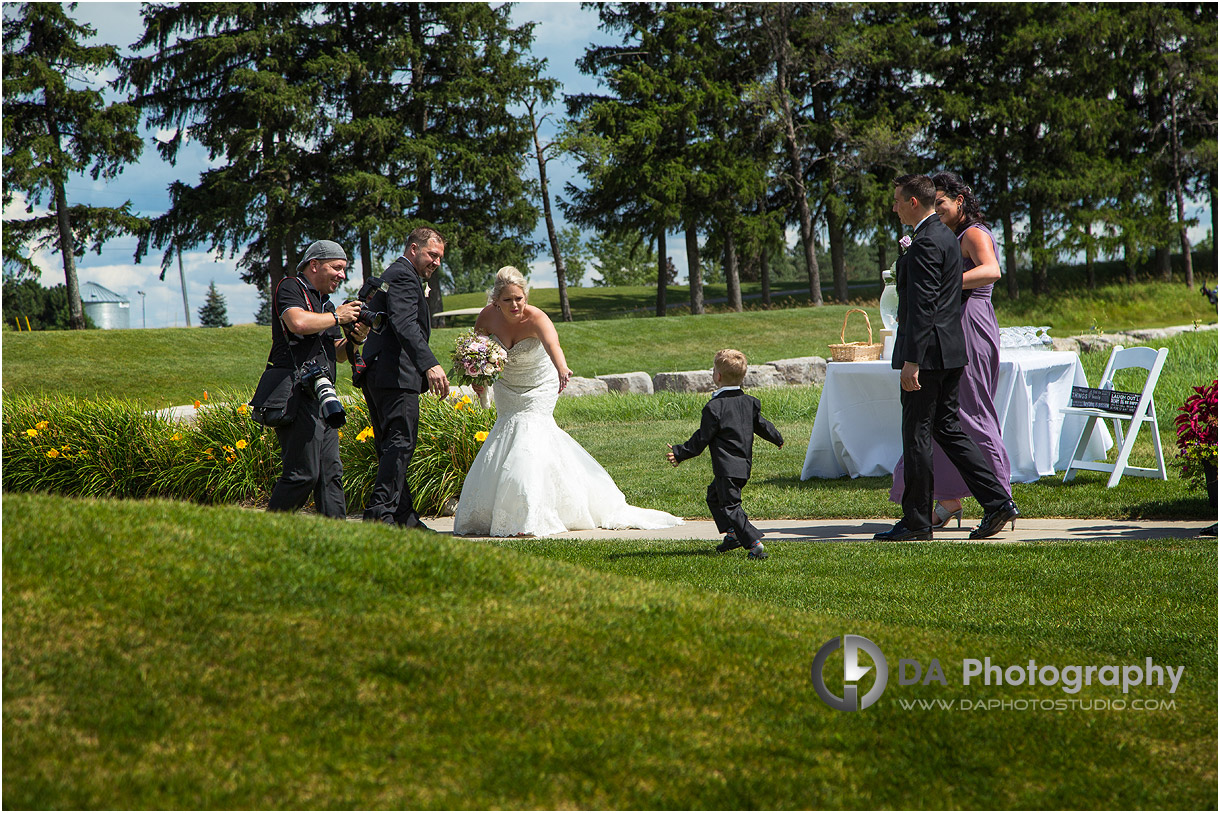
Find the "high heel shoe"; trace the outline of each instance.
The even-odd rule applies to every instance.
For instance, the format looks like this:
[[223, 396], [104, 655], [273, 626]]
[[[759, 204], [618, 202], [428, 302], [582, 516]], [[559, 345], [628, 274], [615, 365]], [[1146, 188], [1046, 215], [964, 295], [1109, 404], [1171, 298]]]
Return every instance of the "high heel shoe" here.
[[1011, 523], [1011, 529], [1015, 531], [1015, 520], [1019, 515], [1019, 511], [1014, 501], [1009, 500], [996, 509], [985, 513], [981, 523], [970, 533], [969, 538], [973, 540], [988, 538], [999, 532], [1005, 524]]
[[947, 510], [941, 503], [937, 502], [934, 507], [934, 517], [931, 527], [934, 531], [946, 528], [948, 523], [951, 519], [957, 519], [957, 528], [961, 529], [963, 511], [960, 506], [954, 513]]

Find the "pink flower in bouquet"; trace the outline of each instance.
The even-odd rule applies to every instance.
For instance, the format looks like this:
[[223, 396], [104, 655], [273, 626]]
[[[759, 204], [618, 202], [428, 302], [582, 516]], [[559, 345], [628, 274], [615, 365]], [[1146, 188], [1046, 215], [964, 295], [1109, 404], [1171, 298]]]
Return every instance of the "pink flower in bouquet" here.
[[501, 344], [477, 333], [472, 329], [464, 332], [458, 336], [453, 353], [453, 369], [449, 377], [457, 384], [471, 385], [485, 387], [490, 385], [500, 373], [508, 355]]

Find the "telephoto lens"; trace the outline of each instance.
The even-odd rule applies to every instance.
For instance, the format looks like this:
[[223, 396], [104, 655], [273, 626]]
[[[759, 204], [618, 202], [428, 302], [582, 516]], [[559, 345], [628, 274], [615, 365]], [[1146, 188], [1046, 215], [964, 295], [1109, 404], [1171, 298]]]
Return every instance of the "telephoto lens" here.
[[301, 372], [302, 381], [312, 388], [313, 394], [320, 404], [322, 417], [327, 424], [334, 428], [342, 427], [346, 422], [346, 415], [333, 384], [320, 365], [312, 361], [303, 365]]
[[385, 313], [374, 311], [366, 305], [362, 304], [358, 320], [367, 325], [375, 332], [381, 332], [384, 323]]

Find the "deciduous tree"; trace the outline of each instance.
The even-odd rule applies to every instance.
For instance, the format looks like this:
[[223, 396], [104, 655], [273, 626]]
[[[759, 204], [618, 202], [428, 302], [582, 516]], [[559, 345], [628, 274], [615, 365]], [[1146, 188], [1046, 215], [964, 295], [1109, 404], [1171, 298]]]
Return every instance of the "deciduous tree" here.
[[[119, 62], [114, 45], [86, 46], [80, 42], [96, 33], [91, 27], [77, 23], [68, 15], [76, 4], [25, 3], [11, 17], [6, 9], [3, 35], [4, 167], [3, 203], [7, 212], [17, 193], [24, 193], [28, 218], [4, 218], [3, 258], [6, 267], [19, 274], [37, 274], [31, 254], [46, 247], [56, 249], [62, 258], [71, 328], [86, 328], [75, 263], [88, 247], [99, 253], [103, 244], [115, 235], [139, 233], [148, 223], [132, 212], [130, 200], [118, 207], [69, 205], [66, 186], [72, 176], [86, 172], [94, 179], [113, 179], [142, 152], [137, 111], [125, 102], [106, 104], [99, 75]], [[34, 214], [45, 195], [50, 209], [46, 214]]]

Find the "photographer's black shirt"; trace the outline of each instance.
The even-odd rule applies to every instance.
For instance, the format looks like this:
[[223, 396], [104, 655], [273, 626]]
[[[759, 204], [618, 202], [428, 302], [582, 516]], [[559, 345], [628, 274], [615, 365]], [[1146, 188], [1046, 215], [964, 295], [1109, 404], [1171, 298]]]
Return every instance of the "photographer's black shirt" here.
[[269, 366], [293, 369], [299, 369], [306, 361], [326, 359], [324, 366], [333, 382], [337, 375], [335, 342], [343, 337], [341, 331], [336, 325], [318, 334], [300, 336], [284, 328], [282, 316], [288, 309], [296, 307], [307, 311], [333, 313], [336, 307], [302, 276], [283, 278], [274, 294], [272, 306], [277, 318], [272, 321], [272, 332], [273, 342], [268, 362]]

